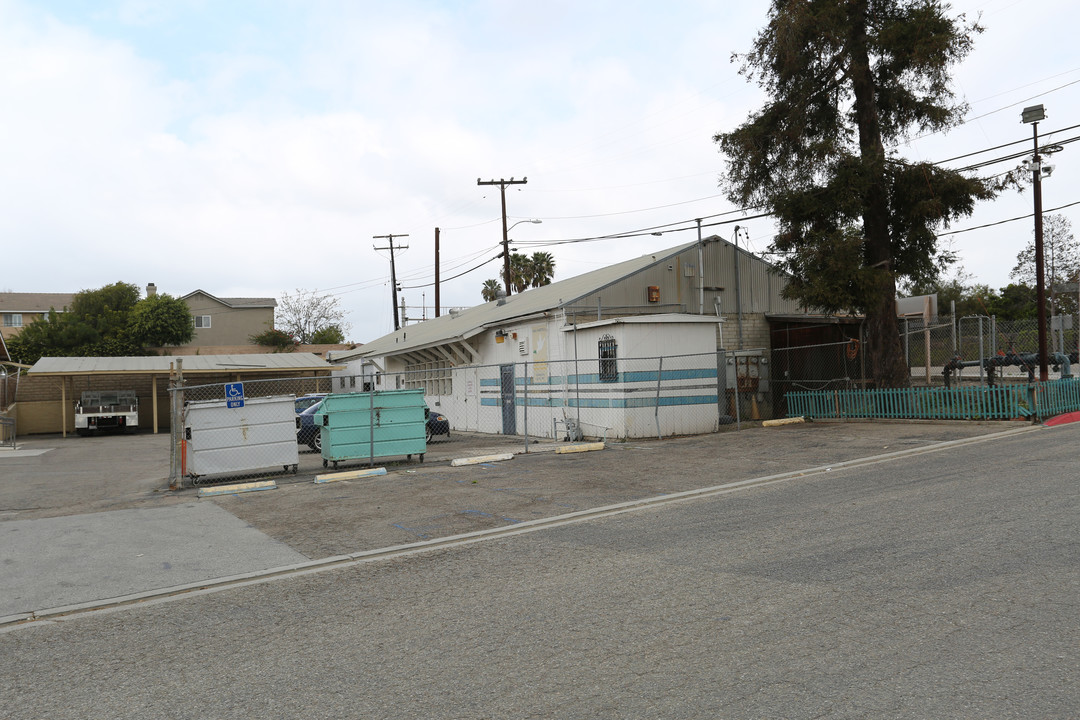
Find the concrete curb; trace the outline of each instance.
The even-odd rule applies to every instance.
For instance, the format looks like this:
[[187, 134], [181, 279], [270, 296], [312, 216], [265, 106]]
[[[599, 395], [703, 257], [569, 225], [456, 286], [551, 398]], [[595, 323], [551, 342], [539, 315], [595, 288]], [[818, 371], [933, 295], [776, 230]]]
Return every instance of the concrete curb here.
[[386, 475], [387, 471], [385, 467], [367, 469], [322, 475], [317, 475], [313, 482], [317, 484], [348, 480], [358, 479], [376, 476]]

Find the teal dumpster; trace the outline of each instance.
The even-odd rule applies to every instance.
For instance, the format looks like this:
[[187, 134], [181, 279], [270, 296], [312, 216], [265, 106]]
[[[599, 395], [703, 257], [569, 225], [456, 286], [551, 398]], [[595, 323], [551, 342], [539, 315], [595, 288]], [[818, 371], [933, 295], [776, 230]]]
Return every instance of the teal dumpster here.
[[367, 460], [372, 463], [377, 458], [418, 455], [422, 463], [426, 450], [426, 435], [425, 402], [422, 390], [395, 390], [364, 393], [335, 393], [327, 396], [314, 416], [314, 421], [320, 432], [323, 466], [351, 460]]

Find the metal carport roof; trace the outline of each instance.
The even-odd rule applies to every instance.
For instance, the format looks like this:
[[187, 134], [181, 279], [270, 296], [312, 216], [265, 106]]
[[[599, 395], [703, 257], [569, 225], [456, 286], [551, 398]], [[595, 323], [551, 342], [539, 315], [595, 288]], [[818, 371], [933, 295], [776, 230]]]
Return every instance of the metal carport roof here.
[[[100, 375], [137, 375], [150, 376], [153, 386], [153, 403], [154, 432], [158, 433], [157, 420], [157, 376], [168, 377], [177, 366], [177, 361], [181, 361], [184, 375], [235, 373], [247, 376], [305, 372], [315, 373], [343, 369], [348, 366], [331, 364], [314, 353], [270, 353], [262, 354], [200, 355], [128, 357], [42, 357], [27, 372], [36, 376], [61, 378], [61, 416], [66, 416], [66, 377]], [[64, 420], [62, 433], [66, 436], [66, 420]]]
[[177, 360], [182, 360], [184, 374], [204, 373], [243, 372], [248, 375], [286, 371], [327, 371], [346, 367], [331, 364], [314, 353], [270, 353], [264, 354], [200, 355], [128, 357], [42, 357], [27, 373], [44, 376], [61, 376], [103, 374], [168, 374]]

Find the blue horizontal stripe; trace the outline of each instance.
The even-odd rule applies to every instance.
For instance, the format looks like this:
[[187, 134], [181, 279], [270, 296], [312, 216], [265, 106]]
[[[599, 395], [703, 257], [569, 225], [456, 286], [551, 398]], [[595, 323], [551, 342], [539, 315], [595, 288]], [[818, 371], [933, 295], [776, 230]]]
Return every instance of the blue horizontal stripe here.
[[[589, 408], [634, 409], [656, 407], [668, 407], [694, 405], [716, 405], [718, 401], [717, 395], [695, 395], [660, 397], [658, 403], [656, 397], [616, 398], [569, 398], [564, 400], [557, 398], [529, 398], [529, 407], [574, 407]], [[498, 407], [502, 404], [499, 398], [481, 398], [481, 406]], [[523, 405], [523, 398], [519, 396], [514, 398], [515, 406]]]

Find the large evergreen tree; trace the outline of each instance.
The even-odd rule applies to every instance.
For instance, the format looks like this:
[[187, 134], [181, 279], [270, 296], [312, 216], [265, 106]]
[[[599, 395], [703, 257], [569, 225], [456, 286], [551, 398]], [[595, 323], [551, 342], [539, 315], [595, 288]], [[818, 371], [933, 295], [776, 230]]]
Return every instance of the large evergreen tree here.
[[782, 256], [781, 266], [793, 276], [786, 293], [810, 306], [832, 311], [866, 312], [871, 373], [878, 386], [907, 386], [910, 377], [903, 362], [895, 306], [897, 280], [921, 283], [933, 277], [952, 256], [938, 248], [935, 231], [972, 211], [975, 200], [994, 196], [989, 183], [923, 162], [905, 162], [893, 148], [913, 131], [938, 131], [958, 122], [965, 108], [953, 100], [947, 70], [970, 51], [978, 26], [947, 15], [948, 6], [935, 0], [773, 0], [768, 23], [742, 60], [742, 73], [762, 86], [768, 95], [766, 105], [735, 130], [714, 137], [730, 160], [721, 182], [731, 200], [745, 206], [764, 206], [774, 215], [780, 230], [772, 248]]

